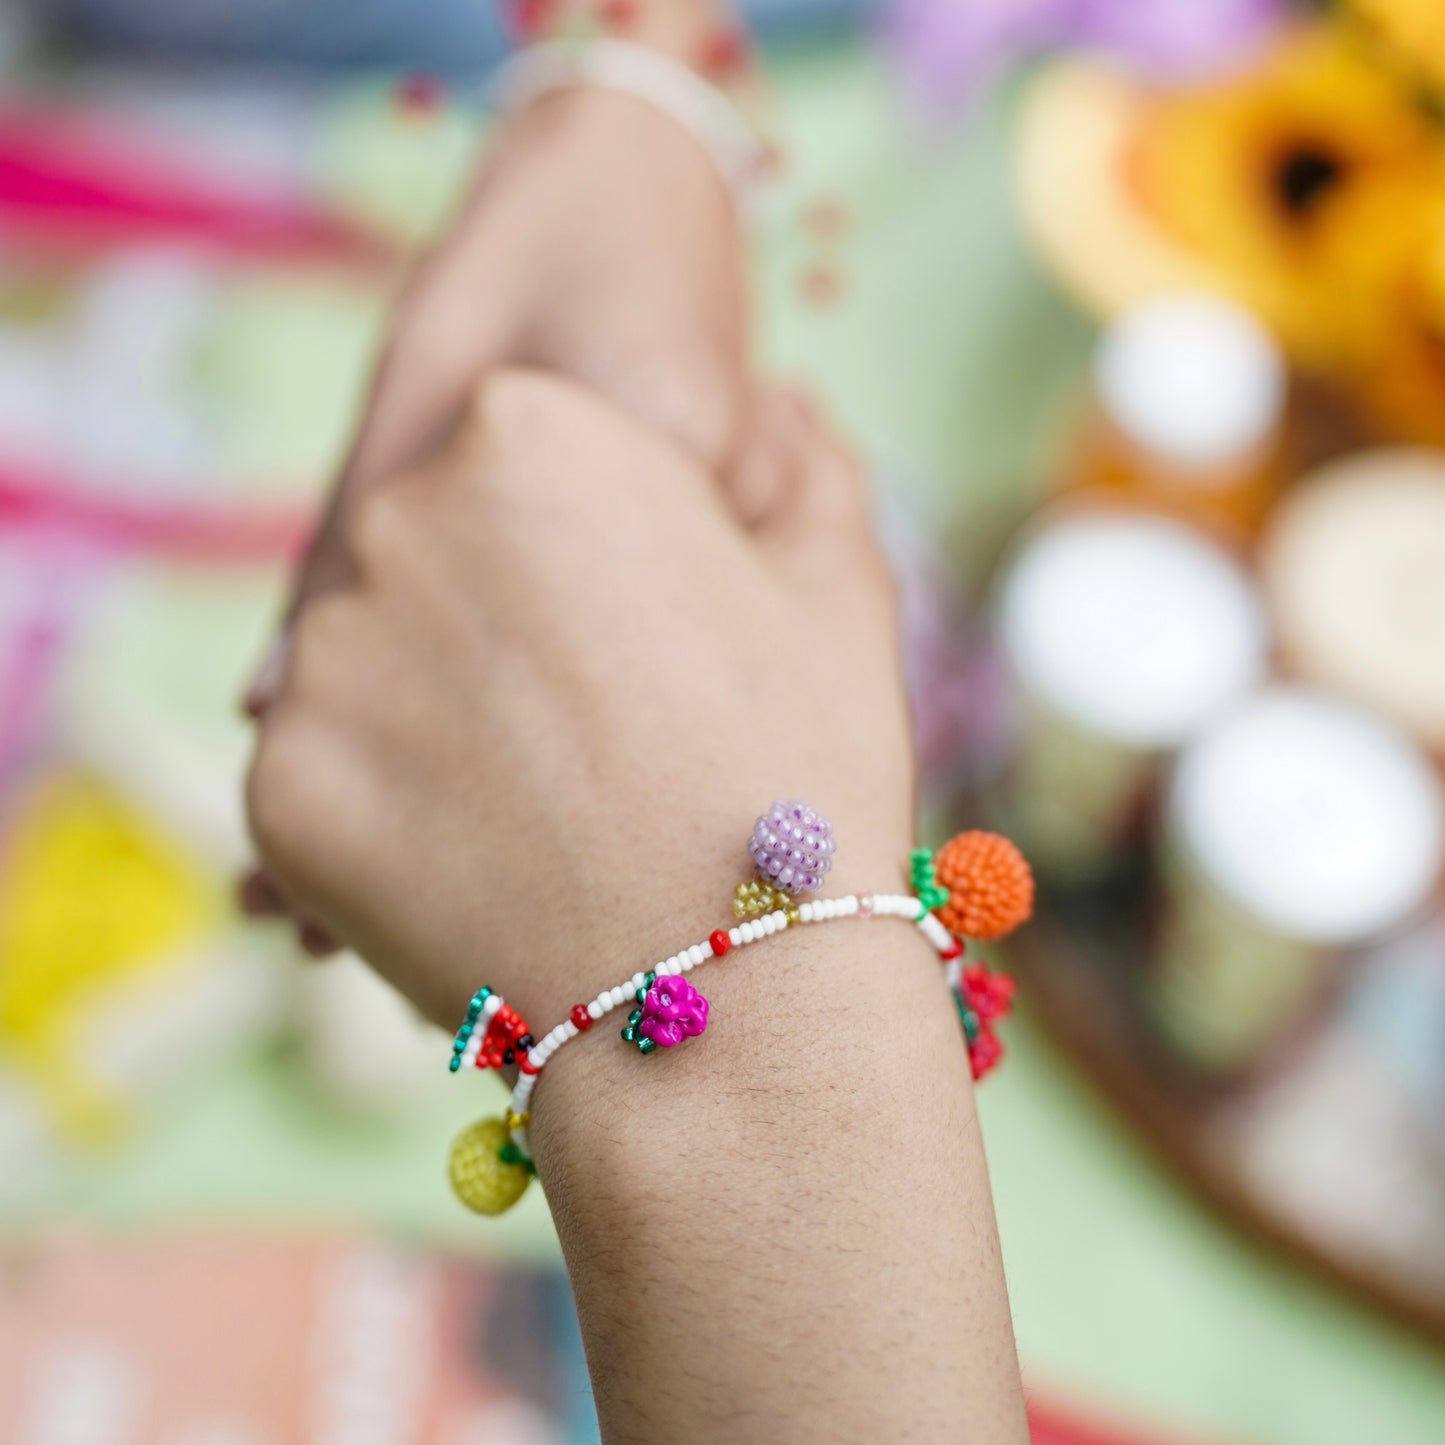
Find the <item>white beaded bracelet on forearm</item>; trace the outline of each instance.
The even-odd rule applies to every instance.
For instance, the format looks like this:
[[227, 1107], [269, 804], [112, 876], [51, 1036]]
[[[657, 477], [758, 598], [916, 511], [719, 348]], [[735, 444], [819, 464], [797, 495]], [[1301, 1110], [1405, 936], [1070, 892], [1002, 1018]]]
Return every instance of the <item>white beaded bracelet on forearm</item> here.
[[1033, 879], [1018, 849], [998, 835], [976, 832], [959, 835], [936, 857], [927, 850], [915, 850], [910, 863], [915, 894], [868, 894], [799, 902], [792, 894], [820, 887], [834, 852], [831, 824], [800, 802], [779, 802], [757, 822], [749, 845], [759, 879], [737, 886], [731, 908], [739, 921], [574, 1007], [566, 1019], [537, 1041], [522, 1018], [488, 987], [478, 990], [454, 1042], [451, 1067], [519, 1068], [506, 1117], [480, 1120], [464, 1132], [453, 1145], [450, 1169], [452, 1187], [464, 1203], [481, 1213], [501, 1213], [522, 1195], [534, 1170], [529, 1135], [531, 1099], [541, 1072], [560, 1049], [620, 1006], [633, 1004], [622, 1037], [644, 1054], [675, 1046], [706, 1031], [709, 1004], [684, 977], [699, 964], [795, 926], [851, 918], [895, 917], [915, 924], [949, 967], [949, 978], [977, 1078], [1002, 1057], [991, 1024], [1009, 1010], [1013, 980], [977, 965], [963, 969], [961, 935], [998, 938], [1026, 919], [1032, 905]]
[[574, 43], [559, 40], [534, 43], [516, 52], [499, 70], [488, 90], [494, 106], [503, 113], [514, 111], [547, 94], [579, 86], [593, 86], [628, 94], [655, 107], [688, 131], [703, 147], [744, 210], [772, 171], [771, 151], [728, 95], [680, 62], [647, 47], [627, 41], [601, 38]]

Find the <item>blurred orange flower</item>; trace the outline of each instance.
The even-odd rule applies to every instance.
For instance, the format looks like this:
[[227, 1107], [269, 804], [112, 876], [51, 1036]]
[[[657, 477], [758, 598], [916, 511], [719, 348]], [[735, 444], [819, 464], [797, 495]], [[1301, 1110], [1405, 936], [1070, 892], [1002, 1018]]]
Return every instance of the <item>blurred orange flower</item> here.
[[1325, 27], [1293, 34], [1261, 65], [1220, 85], [1160, 95], [1139, 140], [1138, 179], [1145, 198], [1167, 228], [1214, 264], [1242, 301], [1252, 307], [1304, 365], [1336, 371], [1382, 355], [1399, 328], [1399, 310], [1429, 242], [1441, 179], [1442, 144], [1434, 125], [1395, 81], [1337, 29]]

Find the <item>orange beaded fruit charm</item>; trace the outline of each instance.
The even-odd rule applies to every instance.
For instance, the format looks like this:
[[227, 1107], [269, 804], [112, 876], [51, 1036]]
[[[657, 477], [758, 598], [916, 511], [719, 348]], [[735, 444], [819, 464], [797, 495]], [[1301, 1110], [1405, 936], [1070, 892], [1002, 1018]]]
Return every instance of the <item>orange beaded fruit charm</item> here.
[[949, 901], [936, 911], [939, 919], [955, 935], [982, 940], [1000, 939], [1027, 921], [1033, 911], [1034, 879], [1026, 859], [1012, 841], [996, 833], [974, 830], [955, 835], [935, 856], [935, 874], [938, 884], [949, 892]]

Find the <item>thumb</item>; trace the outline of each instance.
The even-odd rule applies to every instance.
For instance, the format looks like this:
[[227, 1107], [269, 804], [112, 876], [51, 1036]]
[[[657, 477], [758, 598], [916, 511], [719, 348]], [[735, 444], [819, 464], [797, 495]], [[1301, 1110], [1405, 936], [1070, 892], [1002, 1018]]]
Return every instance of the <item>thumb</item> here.
[[796, 386], [776, 383], [757, 387], [752, 400], [748, 430], [737, 461], [726, 476], [726, 494], [736, 516], [762, 550], [793, 575], [830, 574], [856, 568], [867, 574], [882, 565], [872, 529], [872, 505], [864, 469], [809, 393]]

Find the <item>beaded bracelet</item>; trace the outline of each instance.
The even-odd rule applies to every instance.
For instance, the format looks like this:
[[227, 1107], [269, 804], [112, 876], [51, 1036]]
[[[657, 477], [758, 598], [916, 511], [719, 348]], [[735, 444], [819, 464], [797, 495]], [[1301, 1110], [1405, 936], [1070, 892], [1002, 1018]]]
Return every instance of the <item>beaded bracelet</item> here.
[[707, 1030], [709, 1003], [685, 976], [698, 965], [793, 927], [850, 918], [900, 918], [916, 925], [944, 961], [975, 1079], [981, 1079], [1004, 1055], [993, 1025], [1011, 1010], [1014, 980], [979, 963], [964, 964], [962, 938], [998, 939], [1026, 921], [1033, 907], [1033, 878], [1025, 860], [1009, 839], [979, 830], [958, 835], [936, 854], [919, 848], [910, 855], [911, 893], [855, 895], [799, 902], [801, 895], [820, 890], [836, 847], [830, 822], [802, 803], [778, 801], [757, 821], [748, 845], [758, 877], [738, 885], [731, 904], [735, 922], [572, 1008], [568, 1017], [540, 1039], [498, 993], [484, 986], [473, 997], [453, 1044], [450, 1069], [518, 1067], [507, 1115], [478, 1120], [453, 1142], [449, 1172], [453, 1190], [465, 1205], [484, 1215], [502, 1213], [520, 1198], [535, 1172], [529, 1139], [530, 1103], [541, 1072], [556, 1052], [614, 1010], [632, 1004], [620, 1037], [644, 1055], [677, 1046]]
[[652, 106], [689, 132], [705, 151], [742, 208], [746, 210], [772, 173], [772, 153], [729, 95], [685, 65], [653, 49], [627, 41], [599, 37], [579, 44], [564, 40], [539, 41], [517, 51], [502, 67], [489, 88], [497, 109], [505, 114], [555, 91], [585, 86], [623, 92]]

